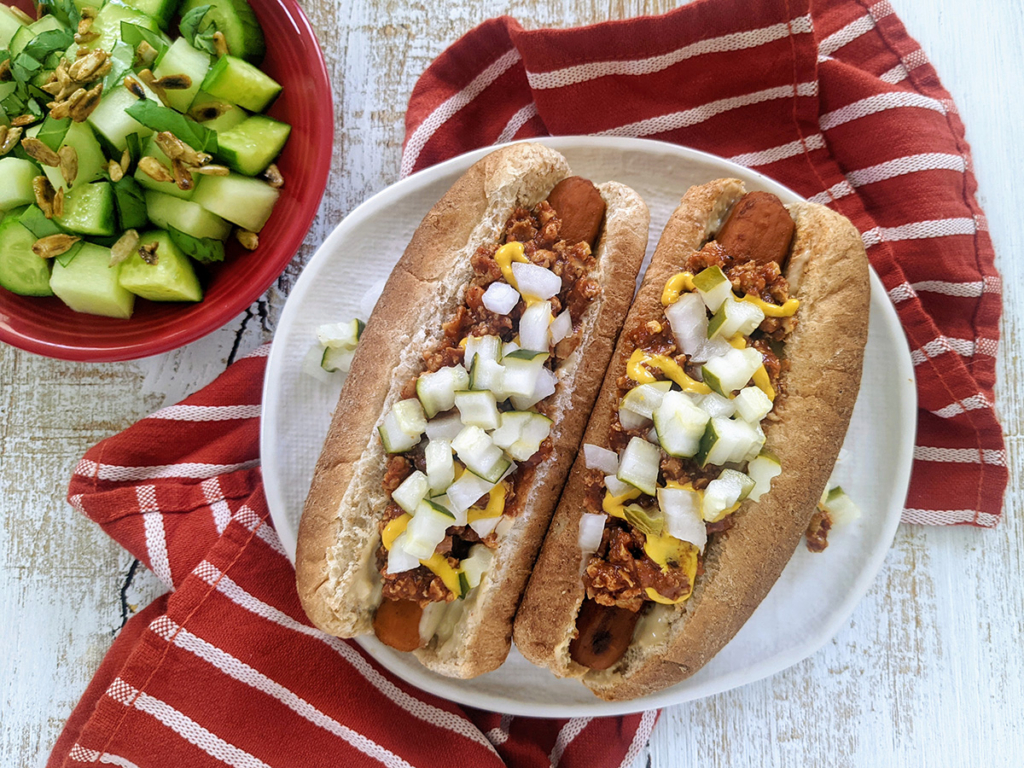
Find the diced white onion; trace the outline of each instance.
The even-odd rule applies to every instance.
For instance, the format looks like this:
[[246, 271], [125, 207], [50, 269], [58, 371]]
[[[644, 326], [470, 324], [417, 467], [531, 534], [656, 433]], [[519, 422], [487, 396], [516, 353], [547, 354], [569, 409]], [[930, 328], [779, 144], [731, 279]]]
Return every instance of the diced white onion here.
[[618, 457], [616, 453], [603, 447], [588, 443], [583, 446], [585, 462], [588, 469], [596, 469], [601, 471], [606, 474], [614, 475], [617, 471], [618, 467]]
[[487, 518], [480, 518], [469, 523], [470, 528], [476, 532], [481, 538], [485, 538], [493, 531], [502, 520], [502, 516], [498, 516]]
[[448, 506], [454, 513], [460, 513], [466, 511], [491, 490], [497, 484], [486, 481], [473, 473], [466, 471], [447, 488]]
[[510, 285], [501, 281], [497, 281], [490, 284], [482, 296], [482, 303], [487, 310], [500, 315], [506, 315], [517, 305], [521, 295]]
[[521, 348], [526, 350], [547, 351], [549, 347], [549, 328], [551, 321], [551, 304], [547, 301], [541, 301], [533, 304], [524, 311], [519, 321], [519, 335]]
[[548, 269], [529, 263], [520, 263], [516, 262], [511, 265], [514, 278], [522, 296], [545, 300], [555, 296], [561, 289], [561, 278]]
[[606, 487], [613, 497], [619, 497], [636, 490], [630, 485], [620, 480], [613, 474], [609, 474], [604, 477]]
[[745, 420], [752, 423], [760, 422], [771, 411], [773, 403], [763, 391], [757, 387], [745, 387], [736, 396], [733, 401], [738, 415]]
[[437, 493], [448, 488], [454, 480], [454, 463], [451, 444], [448, 440], [430, 440], [425, 448], [426, 475], [431, 490]]
[[736, 407], [734, 401], [714, 392], [708, 393], [710, 394], [691, 396], [695, 403], [711, 417], [731, 417], [735, 412]]
[[405, 572], [414, 569], [420, 565], [419, 559], [407, 552], [405, 546], [408, 539], [406, 532], [402, 532], [394, 541], [391, 548], [388, 553], [387, 572], [391, 574], [396, 574]]
[[695, 491], [672, 488], [658, 488], [658, 504], [664, 513], [669, 535], [682, 541], [686, 541], [696, 546], [703, 552], [707, 539], [706, 528], [702, 515], [701, 494]]
[[550, 327], [551, 339], [552, 343], [556, 344], [563, 339], [571, 335], [572, 331], [572, 321], [569, 311], [565, 310], [553, 320]]
[[485, 573], [489, 570], [493, 557], [493, 553], [486, 545], [476, 544], [471, 548], [469, 556], [461, 560], [460, 567], [470, 588], [474, 588], [479, 585]]
[[626, 430], [632, 430], [641, 429], [647, 426], [651, 420], [624, 408], [620, 408], [618, 413], [621, 426]]
[[444, 440], [450, 442], [460, 433], [464, 426], [461, 421], [459, 412], [453, 412], [442, 416], [438, 416], [428, 421], [426, 427], [426, 434], [429, 440]]
[[716, 339], [704, 340], [691, 356], [691, 361], [695, 363], [703, 363], [713, 358], [723, 356], [734, 348], [724, 339], [716, 337]]
[[669, 321], [678, 346], [686, 354], [692, 356], [698, 351], [707, 339], [707, 331], [708, 321], [705, 304], [697, 293], [688, 293], [681, 296], [679, 300], [665, 309], [665, 314]]
[[583, 513], [580, 520], [578, 539], [579, 546], [584, 554], [596, 552], [600, 546], [606, 521], [608, 516], [604, 514]]
[[525, 411], [556, 392], [557, 378], [555, 373], [546, 367], [541, 367], [538, 372], [533, 393], [528, 396], [513, 395], [509, 398], [514, 408], [521, 411]]

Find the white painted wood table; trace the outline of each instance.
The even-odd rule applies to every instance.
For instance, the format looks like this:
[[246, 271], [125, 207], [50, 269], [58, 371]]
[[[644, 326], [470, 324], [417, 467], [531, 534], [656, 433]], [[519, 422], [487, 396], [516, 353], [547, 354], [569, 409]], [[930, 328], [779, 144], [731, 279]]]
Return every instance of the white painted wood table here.
[[[1004, 521], [997, 530], [902, 527], [875, 585], [833, 641], [811, 658], [768, 680], [665, 712], [637, 766], [1007, 766], [1024, 764], [1024, 697], [1022, 556], [1024, 495], [1015, 482], [1024, 468], [1024, 367], [1016, 347], [1024, 331], [1021, 196], [1012, 191], [1024, 161], [1023, 9], [1017, 0], [890, 0], [912, 34], [922, 43], [965, 117], [981, 191], [1004, 279], [1005, 298], [998, 391], [1012, 477]], [[206, 384], [237, 357], [269, 339], [289, 288], [317, 245], [355, 204], [397, 179], [406, 100], [417, 77], [444, 46], [487, 17], [508, 11], [529, 26], [562, 26], [669, 10], [665, 0], [515, 0], [510, 3], [447, 0], [442, 17], [433, 4], [370, 0], [340, 11], [335, 0], [307, 0], [305, 4], [328, 58], [335, 93], [337, 132], [329, 188], [315, 223], [292, 266], [258, 303], [221, 330], [178, 351], [134, 363], [93, 365], [48, 360], [5, 347], [0, 352], [0, 766], [40, 766], [124, 619], [159, 593], [161, 585], [93, 524], [70, 509], [63, 499], [73, 464], [90, 445]]]

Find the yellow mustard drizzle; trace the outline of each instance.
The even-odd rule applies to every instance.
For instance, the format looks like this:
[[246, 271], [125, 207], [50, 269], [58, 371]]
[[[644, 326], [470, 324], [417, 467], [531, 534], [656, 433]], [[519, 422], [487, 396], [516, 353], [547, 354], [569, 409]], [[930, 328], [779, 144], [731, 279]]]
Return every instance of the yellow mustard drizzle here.
[[625, 519], [624, 508], [626, 502], [631, 501], [639, 497], [642, 493], [639, 489], [635, 489], [617, 497], [612, 495], [610, 491], [606, 491], [606, 494], [602, 502], [602, 507], [603, 511], [613, 517], [621, 519]]
[[698, 394], [707, 394], [712, 391], [707, 385], [697, 381], [686, 374], [682, 367], [669, 357], [662, 355], [651, 355], [637, 348], [632, 354], [627, 364], [627, 376], [640, 384], [656, 382], [656, 377], [649, 371], [644, 368], [645, 364], [660, 370], [671, 380], [680, 386], [683, 391]]
[[756, 296], [745, 295], [739, 300], [754, 304], [760, 308], [766, 317], [790, 317], [794, 315], [800, 306], [800, 300], [793, 298], [789, 298], [783, 305], [778, 305], [766, 302]]
[[477, 520], [497, 517], [501, 516], [504, 512], [507, 491], [505, 483], [501, 483], [491, 489], [488, 495], [488, 501], [485, 507], [481, 509], [476, 507], [470, 509], [467, 514], [469, 523]]
[[688, 292], [692, 291], [696, 288], [693, 283], [693, 275], [688, 272], [682, 272], [674, 275], [667, 281], [662, 295], [661, 302], [664, 306], [668, 306], [678, 301], [681, 294], [684, 290]]
[[510, 242], [500, 247], [496, 252], [494, 257], [502, 272], [505, 279], [510, 285], [518, 290], [518, 286], [515, 280], [511, 265], [513, 262], [524, 263], [528, 263], [528, 260], [525, 256], [523, 243], [517, 242]]
[[660, 566], [663, 572], [668, 572], [669, 562], [675, 562], [686, 573], [689, 584], [689, 590], [678, 598], [673, 600], [663, 596], [652, 588], [648, 587], [645, 591], [649, 599], [655, 602], [670, 605], [683, 603], [691, 596], [695, 580], [698, 560], [698, 549], [693, 545], [676, 539], [666, 534], [659, 536], [647, 536], [644, 548], [647, 555]]
[[436, 575], [441, 578], [446, 587], [458, 597], [461, 593], [461, 588], [459, 574], [448, 562], [444, 556], [435, 552], [429, 559], [420, 561], [422, 565], [426, 567]]
[[770, 382], [770, 378], [763, 364], [753, 374], [752, 379], [755, 385], [764, 392], [771, 401], [775, 401], [776, 393]]
[[382, 543], [386, 550], [390, 551], [395, 540], [400, 535], [405, 531], [408, 524], [412, 516], [405, 512], [404, 514], [392, 520], [386, 525], [382, 531], [381, 536]]

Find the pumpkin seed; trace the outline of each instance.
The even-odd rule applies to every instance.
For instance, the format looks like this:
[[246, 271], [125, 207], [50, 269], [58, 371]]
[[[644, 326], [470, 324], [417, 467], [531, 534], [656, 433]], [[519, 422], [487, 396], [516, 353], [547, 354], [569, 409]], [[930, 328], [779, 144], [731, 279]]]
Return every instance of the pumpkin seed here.
[[111, 255], [109, 266], [113, 267], [129, 258], [136, 250], [140, 239], [137, 230], [129, 229], [117, 240], [111, 248]]
[[39, 239], [32, 246], [32, 252], [44, 259], [49, 259], [66, 253], [73, 245], [82, 239], [78, 236], [61, 233]]

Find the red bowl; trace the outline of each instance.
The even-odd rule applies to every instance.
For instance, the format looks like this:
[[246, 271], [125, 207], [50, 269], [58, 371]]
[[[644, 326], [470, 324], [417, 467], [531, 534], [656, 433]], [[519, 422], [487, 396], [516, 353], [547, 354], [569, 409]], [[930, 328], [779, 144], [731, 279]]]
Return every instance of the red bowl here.
[[[260, 234], [260, 247], [251, 254], [232, 241], [224, 263], [212, 266], [201, 278], [206, 294], [198, 304], [156, 303], [138, 299], [131, 320], [121, 320], [73, 312], [55, 297], [43, 298], [21, 297], [0, 288], [0, 341], [31, 352], [59, 359], [101, 362], [135, 359], [168, 351], [194, 341], [224, 325], [255, 301], [287, 267], [303, 240], [315, 216], [326, 185], [333, 142], [333, 103], [325, 62], [310, 23], [295, 0], [249, 0], [266, 34], [267, 54], [261, 68], [282, 85], [284, 90], [268, 114], [292, 125], [291, 135], [277, 163], [286, 182], [270, 219]], [[31, 12], [30, 1], [16, 3]]]

